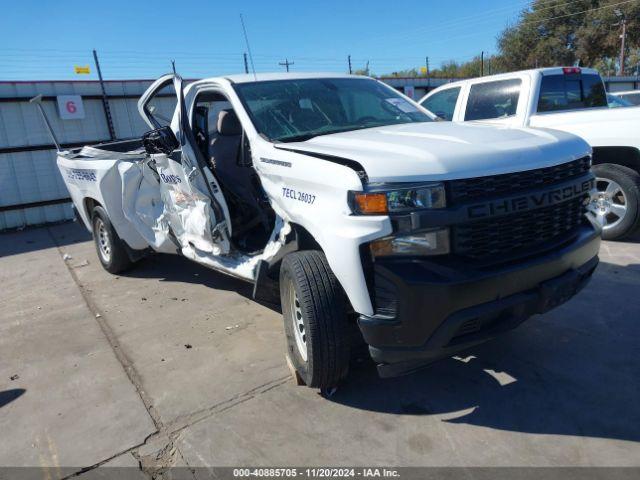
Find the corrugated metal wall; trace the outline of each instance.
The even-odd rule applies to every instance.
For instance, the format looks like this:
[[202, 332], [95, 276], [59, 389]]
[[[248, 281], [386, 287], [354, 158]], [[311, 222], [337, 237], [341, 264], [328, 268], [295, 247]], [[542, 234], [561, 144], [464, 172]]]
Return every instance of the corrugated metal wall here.
[[[110, 140], [109, 132], [100, 96], [101, 92], [99, 82], [0, 82], [0, 230], [63, 220], [72, 218], [71, 204], [67, 203], [16, 209], [8, 208], [13, 206], [68, 198], [68, 193], [55, 164], [55, 148], [45, 148], [52, 143], [36, 106], [28, 102], [29, 98], [39, 94], [44, 96], [43, 106], [61, 144], [91, 143]], [[105, 83], [107, 91], [116, 137], [121, 139], [139, 136], [149, 129], [137, 113], [137, 99], [149, 85], [150, 81], [111, 81]], [[86, 118], [77, 120], [61, 120], [57, 110], [55, 95], [82, 95]]]

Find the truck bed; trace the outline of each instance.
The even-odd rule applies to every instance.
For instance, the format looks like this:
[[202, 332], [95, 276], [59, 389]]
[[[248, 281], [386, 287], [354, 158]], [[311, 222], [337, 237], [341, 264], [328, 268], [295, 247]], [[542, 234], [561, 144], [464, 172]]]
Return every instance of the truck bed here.
[[[147, 247], [154, 236], [152, 227], [142, 225], [136, 211], [147, 210], [151, 212], [156, 204], [162, 205], [157, 182], [152, 172], [147, 172], [146, 161], [147, 155], [142, 145], [142, 139], [129, 139], [83, 147], [58, 153], [57, 164], [78, 213], [86, 228], [91, 231], [91, 220], [92, 210], [97, 204], [106, 210], [115, 229], [132, 249], [143, 249]], [[146, 233], [149, 238], [144, 238], [140, 231]]]
[[141, 138], [119, 140], [92, 145], [61, 152], [59, 153], [59, 157], [70, 159], [112, 159], [110, 160], [133, 158], [138, 159], [145, 154]]

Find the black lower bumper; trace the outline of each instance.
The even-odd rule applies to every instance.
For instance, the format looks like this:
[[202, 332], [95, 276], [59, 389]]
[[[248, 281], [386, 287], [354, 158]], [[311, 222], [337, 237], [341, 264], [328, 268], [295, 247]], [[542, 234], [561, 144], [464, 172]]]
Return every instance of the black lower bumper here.
[[465, 264], [453, 266], [437, 260], [412, 259], [402, 260], [398, 259], [378, 260], [374, 263], [375, 296], [384, 299], [384, 308], [378, 310], [375, 316], [360, 316], [359, 325], [374, 361], [378, 364], [379, 374], [384, 377], [400, 375], [417, 369], [431, 362], [487, 340], [502, 332], [512, 329], [534, 314], [543, 313], [567, 301], [586, 285], [597, 265], [600, 240], [599, 233], [586, 226], [571, 243], [541, 256], [493, 269], [477, 269]]

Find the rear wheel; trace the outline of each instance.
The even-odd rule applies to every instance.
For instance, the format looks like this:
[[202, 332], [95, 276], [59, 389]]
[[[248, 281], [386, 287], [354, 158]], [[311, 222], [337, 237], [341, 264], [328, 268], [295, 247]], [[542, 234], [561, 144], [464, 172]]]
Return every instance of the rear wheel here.
[[593, 170], [596, 177], [596, 192], [592, 198], [590, 208], [596, 219], [603, 229], [603, 239], [608, 240], [620, 239], [633, 233], [640, 225], [640, 175], [632, 169], [617, 164], [602, 164], [593, 166]]
[[123, 271], [131, 267], [132, 263], [127, 253], [124, 243], [120, 238], [113, 227], [104, 209], [100, 206], [96, 206], [93, 211], [92, 216], [92, 226], [94, 242], [96, 246], [98, 257], [103, 267], [109, 272], [115, 274]]
[[303, 251], [290, 254], [284, 258], [280, 272], [280, 289], [288, 356], [306, 386], [327, 389], [335, 386], [347, 375], [350, 355], [350, 338], [345, 294], [330, 268], [323, 253], [318, 251]]

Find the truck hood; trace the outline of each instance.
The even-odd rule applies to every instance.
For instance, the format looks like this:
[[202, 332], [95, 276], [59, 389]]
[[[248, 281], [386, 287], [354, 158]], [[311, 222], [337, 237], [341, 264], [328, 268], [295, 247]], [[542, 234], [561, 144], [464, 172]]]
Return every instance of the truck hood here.
[[445, 122], [433, 122], [396, 125], [364, 129], [321, 136], [302, 142], [279, 143], [278, 148], [333, 156], [359, 162], [366, 172], [370, 182], [404, 182], [457, 179], [508, 173], [555, 165], [582, 157], [590, 153], [590, 147], [585, 141], [571, 134], [553, 130], [494, 126], [482, 124], [457, 124]]

